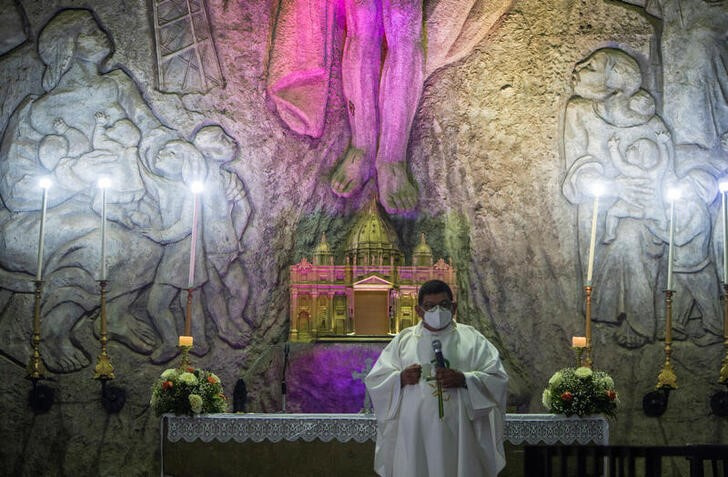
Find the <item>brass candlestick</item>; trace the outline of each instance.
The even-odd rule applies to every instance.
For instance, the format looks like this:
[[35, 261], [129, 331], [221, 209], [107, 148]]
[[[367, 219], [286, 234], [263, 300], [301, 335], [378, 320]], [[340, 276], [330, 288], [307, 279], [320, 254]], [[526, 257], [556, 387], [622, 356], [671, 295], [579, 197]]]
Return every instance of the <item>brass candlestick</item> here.
[[100, 334], [101, 352], [98, 358], [94, 371], [94, 379], [104, 381], [112, 380], [115, 378], [113, 366], [107, 352], [107, 344], [108, 340], [107, 333], [106, 304], [106, 292], [107, 280], [100, 280]]
[[723, 283], [724, 295], [724, 345], [726, 352], [725, 356], [722, 362], [722, 366], [720, 370], [719, 379], [719, 383], [728, 385], [728, 283]]
[[43, 280], [35, 280], [34, 306], [33, 325], [32, 344], [33, 350], [32, 355], [27, 367], [27, 378], [35, 381], [45, 378], [45, 368], [42, 361], [40, 353], [40, 327], [41, 295]]
[[677, 389], [677, 378], [671, 364], [671, 345], [672, 339], [671, 335], [672, 321], [672, 295], [675, 291], [667, 289], [665, 293], [666, 319], [665, 326], [665, 362], [661, 371], [658, 376], [657, 389]]
[[180, 345], [179, 347], [181, 351], [181, 360], [179, 368], [185, 370], [191, 366], [191, 362], [189, 356], [189, 352], [193, 346]]
[[583, 353], [585, 348], [583, 347], [575, 346], [571, 348], [575, 351], [576, 357], [576, 366], [577, 368], [583, 366]]
[[[584, 361], [584, 367], [592, 368], [592, 364], [593, 364], [591, 355], [592, 345], [591, 318], [592, 288], [591, 284], [584, 287], [585, 291], [585, 328], [586, 346], [584, 350], [585, 354]], [[581, 353], [579, 357], [581, 358]]]

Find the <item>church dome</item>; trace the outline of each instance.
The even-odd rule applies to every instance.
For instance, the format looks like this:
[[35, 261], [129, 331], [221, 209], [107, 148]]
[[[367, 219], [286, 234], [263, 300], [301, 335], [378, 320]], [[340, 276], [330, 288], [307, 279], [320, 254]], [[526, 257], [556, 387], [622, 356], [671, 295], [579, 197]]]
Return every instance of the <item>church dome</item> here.
[[321, 237], [321, 241], [317, 245], [314, 251], [314, 265], [329, 265], [333, 263], [332, 260], [333, 254], [327, 240], [325, 232]]
[[379, 262], [389, 264], [391, 259], [395, 264], [400, 265], [402, 256], [398, 243], [397, 235], [393, 228], [380, 214], [378, 204], [373, 200], [367, 209], [360, 215], [348, 237], [346, 253], [357, 263], [364, 264], [375, 264]]
[[420, 237], [420, 241], [414, 250], [413, 255], [413, 265], [418, 266], [432, 266], [433, 260], [433, 256], [431, 247], [427, 243], [423, 232]]

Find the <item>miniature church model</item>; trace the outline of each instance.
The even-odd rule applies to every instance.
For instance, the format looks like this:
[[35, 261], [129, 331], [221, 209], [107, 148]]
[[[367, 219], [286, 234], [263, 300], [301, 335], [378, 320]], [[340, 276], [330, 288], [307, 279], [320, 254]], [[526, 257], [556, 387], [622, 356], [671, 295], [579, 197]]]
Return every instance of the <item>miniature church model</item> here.
[[378, 206], [374, 202], [359, 216], [347, 240], [344, 265], [334, 264], [334, 255], [324, 233], [314, 251], [312, 263], [306, 257], [291, 267], [290, 312], [290, 341], [371, 341], [388, 340], [402, 329], [417, 323], [415, 308], [419, 286], [428, 280], [439, 279], [449, 283], [456, 294], [456, 270], [441, 258], [434, 264], [432, 252], [423, 233], [413, 253], [411, 265], [405, 265], [405, 258], [398, 245], [398, 238], [391, 225], [380, 215]]

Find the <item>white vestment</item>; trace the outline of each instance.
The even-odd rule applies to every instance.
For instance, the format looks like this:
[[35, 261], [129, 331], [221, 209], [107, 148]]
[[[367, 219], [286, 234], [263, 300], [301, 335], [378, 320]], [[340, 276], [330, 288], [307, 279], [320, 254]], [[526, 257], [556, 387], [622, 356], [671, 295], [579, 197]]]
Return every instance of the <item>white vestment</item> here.
[[[384, 350], [366, 379], [366, 385], [372, 400], [377, 420], [377, 436], [374, 469], [380, 476], [413, 477], [494, 477], [505, 465], [503, 442], [507, 384], [508, 378], [495, 347], [473, 327], [453, 322], [446, 330], [431, 332], [420, 324], [401, 331]], [[443, 389], [444, 405], [444, 418], [439, 420], [435, 381], [426, 381], [426, 377], [434, 373], [433, 338], [441, 341], [443, 355], [449, 367], [464, 372], [467, 387]], [[400, 372], [408, 366], [417, 363], [422, 365], [422, 375], [418, 384], [400, 387]]]

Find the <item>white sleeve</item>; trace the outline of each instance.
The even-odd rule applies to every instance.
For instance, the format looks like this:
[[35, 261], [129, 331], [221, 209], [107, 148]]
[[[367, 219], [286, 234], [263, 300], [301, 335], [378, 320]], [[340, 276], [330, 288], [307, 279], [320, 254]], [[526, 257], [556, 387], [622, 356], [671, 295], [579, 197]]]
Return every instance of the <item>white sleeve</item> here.
[[369, 394], [378, 420], [390, 420], [397, 417], [402, 397], [400, 375], [402, 368], [399, 349], [401, 341], [399, 334], [383, 350], [374, 366], [365, 379], [367, 390]]

